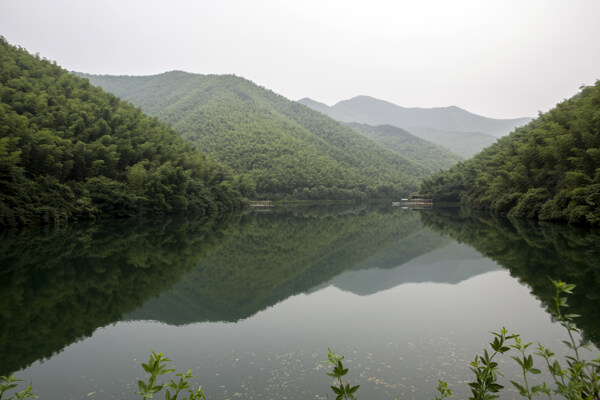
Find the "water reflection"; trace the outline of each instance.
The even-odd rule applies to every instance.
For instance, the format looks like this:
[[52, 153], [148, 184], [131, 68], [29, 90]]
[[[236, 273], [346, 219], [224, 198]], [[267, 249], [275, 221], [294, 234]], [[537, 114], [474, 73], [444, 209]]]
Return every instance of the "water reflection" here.
[[[388, 268], [402, 265], [414, 258], [444, 246], [450, 240], [422, 227], [418, 214], [407, 211], [381, 210], [372, 209], [338, 214], [324, 214], [316, 209], [301, 213], [248, 214], [238, 221], [239, 228], [223, 238], [220, 248], [203, 259], [196, 268], [170, 290], [147, 302], [143, 307], [128, 315], [127, 319], [149, 319], [177, 325], [206, 321], [235, 321], [246, 318], [295, 294], [317, 289], [323, 284], [344, 271], [352, 269], [367, 270], [375, 267]], [[365, 281], [364, 290], [379, 290], [369, 288]], [[387, 281], [396, 285], [402, 282]]]
[[[469, 217], [455, 212], [414, 212], [385, 207], [318, 207], [232, 215], [221, 221], [174, 219], [107, 222], [55, 230], [4, 234], [0, 241], [0, 373], [26, 368], [24, 377], [52, 398], [83, 397], [97, 388], [97, 398], [124, 397], [135, 390], [129, 386], [139, 374], [137, 357], [144, 358], [149, 348], [164, 350], [183, 367], [192, 367], [200, 382], [210, 385], [210, 398], [226, 398], [240, 392], [246, 398], [316, 397], [313, 389], [329, 387], [319, 363], [330, 345], [355, 360], [356, 379], [364, 383], [362, 398], [418, 397], [426, 387], [434, 390], [438, 376], [459, 382], [468, 374], [467, 363], [489, 337], [489, 331], [506, 324], [520, 332], [553, 343], [563, 339], [533, 297], [501, 268], [505, 267], [547, 305], [552, 293], [546, 274], [578, 284], [572, 310], [587, 317], [580, 322], [587, 335], [598, 343], [598, 234], [561, 226], [542, 226]], [[34, 361], [49, 358], [43, 365]]]
[[600, 346], [600, 231], [573, 227], [566, 225], [519, 220], [497, 219], [489, 217], [473, 216], [455, 209], [449, 209], [421, 215], [424, 225], [467, 245], [509, 270], [512, 275], [531, 288], [533, 294], [543, 302], [547, 309], [554, 309], [554, 288], [548, 278], [559, 279], [577, 285], [575, 293], [569, 297], [570, 308], [569, 312], [582, 315], [577, 321], [578, 326], [583, 329], [585, 337]]
[[120, 320], [124, 314], [131, 311], [177, 282], [211, 251], [219, 247], [226, 223], [206, 220], [160, 219], [161, 220], [115, 221], [92, 224], [75, 225], [60, 229], [40, 230], [29, 230], [18, 234], [5, 232], [0, 240], [0, 360], [0, 375], [20, 369], [37, 360], [54, 354], [71, 343], [91, 335], [97, 328]]

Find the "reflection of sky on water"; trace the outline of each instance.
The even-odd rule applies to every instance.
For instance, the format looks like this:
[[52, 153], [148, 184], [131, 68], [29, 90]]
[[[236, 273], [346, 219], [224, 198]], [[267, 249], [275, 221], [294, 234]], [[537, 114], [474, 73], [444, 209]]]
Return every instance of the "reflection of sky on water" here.
[[[491, 338], [491, 333], [504, 325], [512, 332], [519, 332], [527, 340], [536, 339], [556, 349], [563, 336], [562, 328], [552, 323], [538, 301], [506, 271], [494, 271], [479, 275], [454, 285], [434, 283], [404, 284], [366, 296], [361, 296], [329, 286], [309, 294], [297, 295], [237, 323], [199, 323], [176, 327], [145, 321], [121, 322], [98, 330], [92, 337], [71, 345], [58, 355], [43, 363], [38, 362], [17, 375], [23, 379], [33, 382], [40, 399], [79, 398], [99, 399], [132, 397], [136, 389], [135, 378], [143, 376], [140, 363], [145, 362], [150, 348], [165, 352], [180, 370], [192, 369], [195, 382], [202, 384], [209, 399], [272, 399], [325, 398], [330, 382], [320, 361], [325, 360], [328, 346], [346, 355], [350, 383], [361, 383], [360, 398], [377, 399], [394, 399], [401, 393], [403, 398], [433, 398], [438, 377], [447, 380], [453, 385], [470, 378], [467, 364]], [[460, 397], [466, 396], [466, 385], [461, 385], [455, 393]]]

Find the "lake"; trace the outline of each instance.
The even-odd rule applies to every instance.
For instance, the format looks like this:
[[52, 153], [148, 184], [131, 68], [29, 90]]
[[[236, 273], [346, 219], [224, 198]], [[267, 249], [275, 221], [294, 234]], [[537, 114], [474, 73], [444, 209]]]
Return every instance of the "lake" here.
[[[189, 218], [156, 218], [76, 224], [56, 229], [34, 229], [0, 234], [0, 375], [11, 373], [31, 383], [39, 399], [120, 399], [137, 397], [137, 379], [146, 377], [139, 363], [147, 361], [151, 349], [164, 352], [180, 372], [192, 369], [194, 386], [201, 384], [208, 399], [333, 399], [324, 363], [329, 347], [345, 356], [349, 384], [360, 384], [358, 399], [433, 399], [438, 379], [446, 379], [458, 398], [468, 397], [467, 381], [473, 378], [467, 366], [502, 326], [530, 341], [539, 341], [561, 354], [567, 353], [561, 341], [567, 338], [564, 330], [549, 314], [554, 292], [548, 276], [577, 284], [570, 311], [584, 315], [578, 322], [586, 339], [600, 345], [600, 232], [559, 225], [531, 223], [469, 216], [455, 209], [415, 211], [384, 205], [360, 206], [315, 206], [233, 214], [214, 221]], [[507, 379], [521, 379], [508, 355], [499, 362]], [[515, 391], [507, 391], [502, 398], [517, 398]], [[596, 347], [588, 358], [599, 354]]]

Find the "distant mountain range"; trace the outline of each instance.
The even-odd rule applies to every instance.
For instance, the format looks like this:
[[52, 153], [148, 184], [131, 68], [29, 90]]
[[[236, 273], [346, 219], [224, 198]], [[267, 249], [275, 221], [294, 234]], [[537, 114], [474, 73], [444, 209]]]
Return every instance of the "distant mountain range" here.
[[464, 157], [469, 157], [491, 144], [498, 138], [511, 132], [514, 128], [524, 125], [533, 119], [528, 117], [512, 119], [493, 119], [474, 114], [455, 106], [431, 108], [406, 108], [382, 100], [367, 96], [358, 96], [351, 99], [341, 101], [332, 106], [321, 103], [308, 98], [302, 98], [299, 102], [336, 120], [347, 123], [352, 122], [373, 125], [392, 125], [404, 129], [421, 138], [443, 146]]

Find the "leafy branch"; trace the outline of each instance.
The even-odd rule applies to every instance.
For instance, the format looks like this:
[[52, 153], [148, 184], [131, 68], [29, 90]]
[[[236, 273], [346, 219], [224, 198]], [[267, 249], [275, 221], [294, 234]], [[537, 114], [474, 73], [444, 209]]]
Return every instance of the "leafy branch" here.
[[336, 395], [336, 400], [349, 399], [355, 400], [354, 393], [359, 389], [360, 385], [352, 386], [352, 387], [348, 384], [344, 385], [342, 378], [344, 376], [348, 373], [348, 369], [343, 367], [342, 360], [345, 356], [338, 354], [336, 355], [331, 349], [327, 349], [329, 350], [328, 359], [327, 363], [332, 366], [332, 372], [327, 373], [327, 375], [335, 379], [339, 382], [339, 386], [329, 386]]

